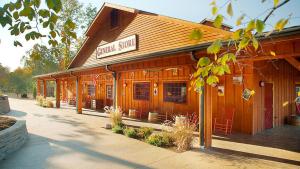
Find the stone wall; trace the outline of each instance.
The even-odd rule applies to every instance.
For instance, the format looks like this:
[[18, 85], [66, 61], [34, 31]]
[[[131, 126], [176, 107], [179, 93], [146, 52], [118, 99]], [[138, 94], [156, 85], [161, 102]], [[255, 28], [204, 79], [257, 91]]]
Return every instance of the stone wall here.
[[4, 159], [6, 156], [13, 152], [17, 150], [27, 141], [28, 135], [27, 129], [26, 126], [26, 121], [19, 121], [19, 120], [12, 126], [4, 130], [0, 131], [0, 160]]
[[7, 96], [0, 96], [0, 114], [5, 114], [9, 112], [10, 110], [9, 101]]

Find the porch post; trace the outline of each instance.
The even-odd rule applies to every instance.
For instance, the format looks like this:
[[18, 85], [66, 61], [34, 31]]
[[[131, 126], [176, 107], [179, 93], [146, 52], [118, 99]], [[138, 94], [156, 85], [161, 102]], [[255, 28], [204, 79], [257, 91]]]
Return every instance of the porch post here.
[[45, 80], [43, 80], [43, 95], [45, 99], [47, 96], [47, 81]]
[[201, 93], [199, 93], [199, 98], [200, 102], [199, 107], [200, 112], [199, 113], [199, 133], [200, 139], [199, 137], [200, 145], [200, 149], [204, 149], [205, 145], [204, 140], [204, 116], [205, 112], [204, 107], [204, 101], [205, 97], [204, 96], [205, 94], [204, 87], [201, 87]]
[[66, 97], [66, 93], [65, 86], [66, 88], [65, 83], [67, 82], [63, 80], [61, 81], [62, 83], [62, 100], [65, 101]]
[[60, 81], [59, 79], [56, 79], [56, 108], [60, 108], [60, 94], [61, 88], [60, 90], [61, 86]]
[[113, 77], [113, 107], [116, 108], [117, 106], [117, 73], [115, 72], [112, 73]]
[[76, 109], [78, 114], [82, 114], [82, 80], [80, 76], [77, 76], [76, 81]]
[[37, 80], [37, 87], [36, 85], [37, 91], [37, 96], [40, 96], [41, 94], [41, 85], [40, 80]]
[[205, 89], [206, 92], [204, 93], [205, 95], [205, 102], [204, 106], [205, 110], [204, 119], [204, 144], [205, 148], [208, 148], [212, 146], [212, 87], [210, 86], [206, 86]]

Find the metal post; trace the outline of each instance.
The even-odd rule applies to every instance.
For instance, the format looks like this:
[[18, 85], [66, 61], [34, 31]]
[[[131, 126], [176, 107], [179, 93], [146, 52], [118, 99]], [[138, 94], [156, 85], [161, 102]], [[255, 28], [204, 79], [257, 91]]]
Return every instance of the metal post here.
[[200, 117], [199, 115], [200, 119], [199, 117], [200, 122], [199, 122], [200, 138], [200, 149], [204, 149], [205, 146], [204, 141], [204, 115], [205, 117], [204, 113], [205, 109], [204, 111], [204, 98], [205, 100], [204, 93], [205, 95], [204, 91], [204, 87], [201, 87], [200, 102]]
[[117, 100], [117, 73], [115, 72], [112, 73], [113, 77], [113, 107], [116, 108], [117, 103], [115, 102], [117, 102], [116, 98]]

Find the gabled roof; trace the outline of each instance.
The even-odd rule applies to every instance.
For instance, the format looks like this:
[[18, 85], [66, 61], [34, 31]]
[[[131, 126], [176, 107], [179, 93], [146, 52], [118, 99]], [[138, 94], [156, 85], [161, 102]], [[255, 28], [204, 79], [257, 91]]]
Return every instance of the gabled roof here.
[[[103, 22], [108, 16], [109, 18], [110, 11], [113, 9], [117, 9], [126, 12], [135, 14], [139, 14], [151, 16], [151, 17], [161, 21], [161, 23], [163, 22], [176, 25], [180, 25], [182, 27], [186, 27], [183, 29], [187, 32], [191, 32], [190, 29], [200, 29], [204, 31], [204, 32], [208, 32], [210, 33], [206, 36], [211, 40], [204, 39], [202, 43], [206, 43], [210, 41], [212, 41], [219, 38], [223, 38], [228, 35], [231, 34], [229, 33], [231, 32], [220, 29], [205, 25], [193, 22], [170, 17], [156, 14], [136, 9], [122, 6], [108, 3], [104, 3], [103, 5], [96, 16], [93, 21], [90, 25], [85, 33], [86, 37], [86, 39], [80, 49], [75, 56], [69, 66], [68, 69], [73, 68], [78, 66], [74, 66], [75, 63], [79, 58], [83, 59], [81, 55], [86, 55], [85, 51], [89, 47], [91, 42], [89, 41], [93, 41], [92, 39], [99, 30], [103, 26]], [[179, 46], [174, 46], [167, 49], [163, 49], [155, 51], [153, 52], [158, 52], [162, 50], [168, 50], [172, 49], [181, 48], [185, 46], [190, 46], [195, 45], [197, 44], [192, 44], [189, 42], [188, 44]], [[184, 35], [184, 38], [187, 38], [189, 36]], [[141, 55], [138, 52], [137, 55]], [[149, 54], [151, 53], [146, 53]]]

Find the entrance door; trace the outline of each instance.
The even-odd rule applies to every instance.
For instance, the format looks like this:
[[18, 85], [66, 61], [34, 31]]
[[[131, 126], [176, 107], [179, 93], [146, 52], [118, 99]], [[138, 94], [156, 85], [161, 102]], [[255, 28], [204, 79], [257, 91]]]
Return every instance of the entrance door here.
[[273, 128], [273, 84], [271, 83], [265, 83], [265, 90], [264, 97], [265, 95], [264, 101], [265, 105], [264, 106], [265, 110], [264, 108], [265, 113], [264, 111], [265, 117], [265, 129], [268, 129]]

